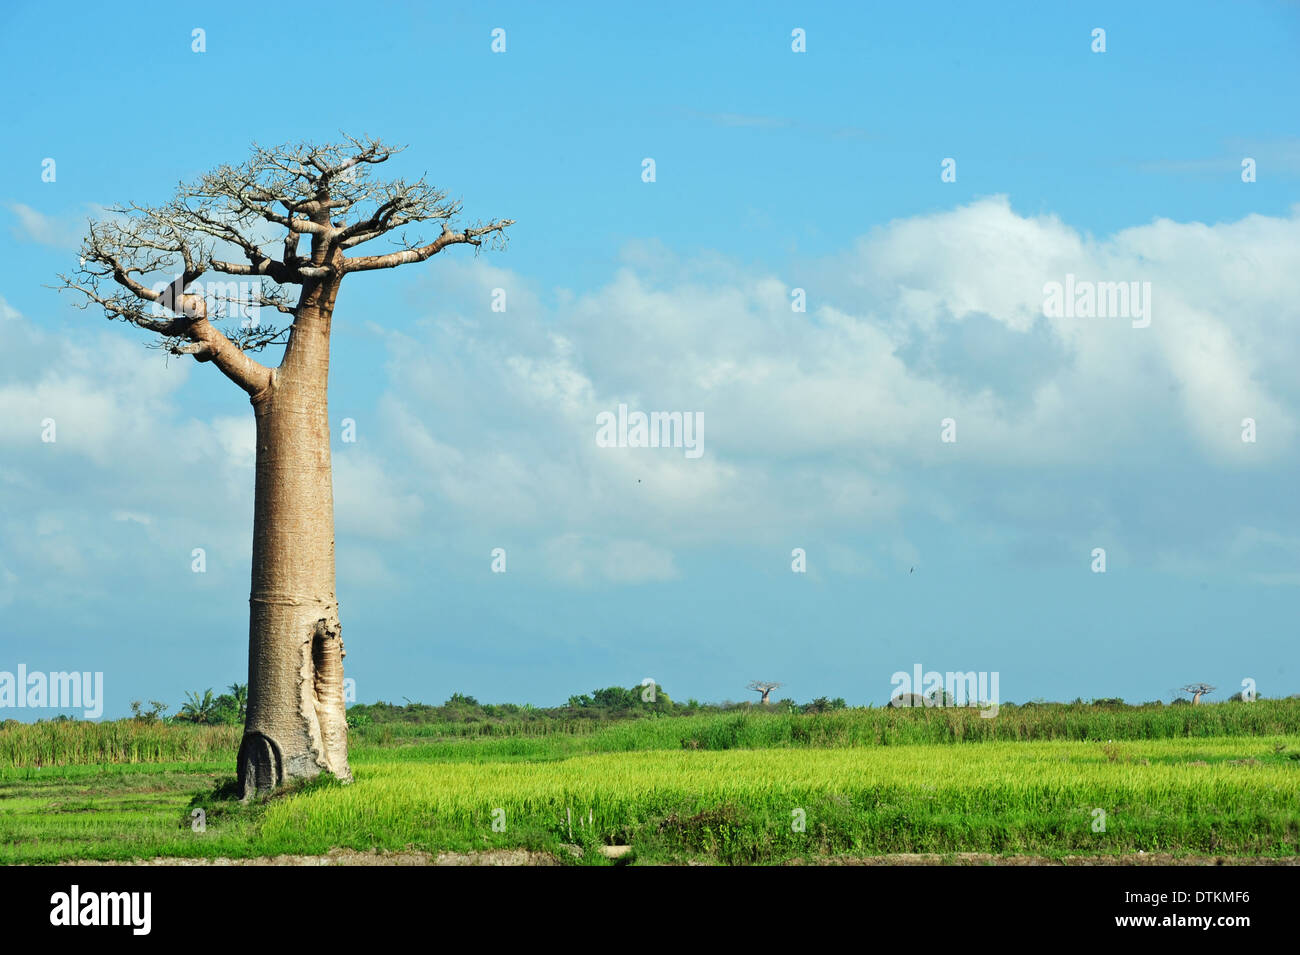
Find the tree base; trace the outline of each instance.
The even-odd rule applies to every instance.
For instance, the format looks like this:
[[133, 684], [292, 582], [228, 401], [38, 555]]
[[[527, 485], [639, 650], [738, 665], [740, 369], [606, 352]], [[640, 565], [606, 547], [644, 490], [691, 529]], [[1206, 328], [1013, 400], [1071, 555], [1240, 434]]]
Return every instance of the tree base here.
[[292, 781], [314, 778], [324, 772], [330, 772], [345, 783], [353, 782], [350, 770], [345, 761], [339, 772], [321, 766], [313, 754], [305, 753], [285, 759], [279, 746], [274, 740], [260, 732], [251, 731], [245, 733], [237, 758], [238, 774], [237, 787], [242, 801], [267, 795]]
[[255, 796], [267, 794], [280, 786], [284, 782], [283, 762], [280, 750], [274, 741], [260, 733], [246, 733], [242, 741], [237, 760], [238, 774], [238, 789], [242, 800], [247, 800]]

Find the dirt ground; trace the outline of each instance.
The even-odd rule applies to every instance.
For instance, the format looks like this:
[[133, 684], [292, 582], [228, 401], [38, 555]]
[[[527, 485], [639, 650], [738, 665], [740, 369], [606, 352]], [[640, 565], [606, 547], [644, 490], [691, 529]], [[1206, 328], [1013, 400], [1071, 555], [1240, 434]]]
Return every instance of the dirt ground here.
[[[498, 850], [474, 853], [450, 853], [361, 851], [336, 848], [323, 856], [289, 855], [241, 859], [219, 858], [159, 858], [121, 862], [79, 861], [64, 864], [89, 866], [112, 865], [176, 866], [431, 866], [487, 865], [492, 866], [542, 866], [563, 864], [563, 860], [546, 853], [523, 850]], [[1078, 856], [1055, 860], [1032, 856], [1000, 856], [982, 853], [958, 853], [953, 855], [905, 854], [851, 858], [833, 858], [810, 862], [795, 860], [790, 865], [904, 866], [931, 865], [1074, 866], [1157, 865], [1212, 866], [1229, 865], [1277, 865], [1300, 866], [1300, 857], [1243, 860], [1226, 857], [1177, 857], [1164, 853], [1142, 853], [1120, 856]]]
[[[1061, 859], [1051, 859], [1025, 855], [1001, 856], [983, 853], [959, 853], [948, 855], [926, 854], [900, 854], [872, 857], [850, 858], [833, 858], [813, 863], [819, 865], [915, 866], [920, 865], [1079, 866], [1162, 866], [1171, 865], [1194, 866], [1263, 865], [1300, 865], [1300, 857], [1290, 857], [1279, 859], [1238, 859], [1230, 857], [1200, 856], [1176, 856], [1166, 853], [1143, 853], [1118, 856], [1068, 856]], [[808, 864], [796, 861], [790, 864]]]
[[364, 851], [335, 849], [324, 855], [285, 855], [235, 859], [222, 857], [210, 858], [155, 858], [119, 862], [85, 861], [68, 862], [64, 864], [83, 866], [118, 865], [166, 866], [390, 866], [468, 865], [513, 866], [560, 865], [559, 860], [549, 854], [524, 850], [498, 850], [475, 853], [449, 853]]

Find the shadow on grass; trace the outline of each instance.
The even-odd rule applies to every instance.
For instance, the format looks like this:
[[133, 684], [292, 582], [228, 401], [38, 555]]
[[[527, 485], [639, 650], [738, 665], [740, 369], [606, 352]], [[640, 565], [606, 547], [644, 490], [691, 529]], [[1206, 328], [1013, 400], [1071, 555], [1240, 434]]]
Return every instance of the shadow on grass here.
[[287, 798], [312, 792], [341, 788], [345, 784], [332, 775], [322, 773], [317, 777], [293, 780], [274, 791], [253, 797], [246, 801], [241, 799], [237, 776], [220, 777], [209, 789], [200, 791], [193, 796], [186, 808], [180, 827], [187, 829], [192, 828], [196, 810], [202, 813], [205, 823], [221, 819], [232, 820], [251, 820], [260, 817], [269, 805]]

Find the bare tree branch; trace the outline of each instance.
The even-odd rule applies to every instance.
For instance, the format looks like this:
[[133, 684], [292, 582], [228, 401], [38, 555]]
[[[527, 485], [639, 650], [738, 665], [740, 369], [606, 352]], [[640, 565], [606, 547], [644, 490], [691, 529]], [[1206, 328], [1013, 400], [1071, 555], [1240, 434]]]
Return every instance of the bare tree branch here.
[[[168, 345], [180, 347], [182, 342], [196, 347], [183, 351], [203, 361], [211, 361], [250, 395], [262, 390], [271, 382], [270, 369], [253, 360], [208, 321], [206, 301], [202, 295], [185, 290], [205, 272], [194, 246], [156, 210], [133, 206], [118, 211], [128, 219], [92, 224], [82, 247], [81, 280], [61, 274], [65, 289], [80, 293], [87, 300], [79, 305], [99, 304], [110, 319], [122, 320], [165, 337]], [[178, 264], [182, 266], [180, 274], [159, 292], [137, 278], [162, 273]], [[108, 279], [119, 288], [108, 292], [102, 286]], [[168, 242], [162, 233], [172, 236]]]
[[470, 228], [457, 232], [444, 225], [444, 230], [437, 240], [419, 247], [408, 246], [402, 250], [384, 255], [370, 256], [344, 257], [343, 272], [351, 272], [390, 268], [427, 259], [449, 245], [458, 244], [469, 244], [477, 247], [482, 244], [484, 236], [491, 236], [495, 247], [504, 247], [504, 230], [516, 220], [508, 219], [498, 221], [485, 226]]
[[[330, 301], [339, 281], [349, 272], [385, 269], [425, 260], [450, 245], [503, 247], [511, 218], [456, 228], [462, 204], [424, 179], [373, 181], [371, 171], [402, 150], [376, 139], [344, 135], [341, 142], [325, 145], [302, 143], [253, 148], [248, 161], [224, 165], [180, 186], [165, 206], [127, 205], [113, 210], [115, 218], [92, 223], [82, 249], [82, 269], [74, 277], [62, 276], [64, 287], [85, 298], [80, 307], [99, 306], [111, 320], [122, 320], [162, 337], [159, 348], [214, 364], [252, 394], [271, 381], [270, 371], [247, 354], [274, 345], [292, 343], [300, 325], [319, 321], [321, 301]], [[381, 255], [345, 256], [347, 250], [392, 233], [397, 235], [397, 250]], [[262, 307], [294, 318], [288, 328], [265, 326], [249, 316]], [[433, 241], [407, 240], [405, 229], [426, 222], [440, 222], [441, 232]], [[239, 320], [224, 332], [215, 323], [222, 318]], [[295, 303], [285, 286], [301, 286]], [[302, 253], [302, 236], [310, 236], [310, 251]], [[224, 281], [217, 275], [257, 281]]]

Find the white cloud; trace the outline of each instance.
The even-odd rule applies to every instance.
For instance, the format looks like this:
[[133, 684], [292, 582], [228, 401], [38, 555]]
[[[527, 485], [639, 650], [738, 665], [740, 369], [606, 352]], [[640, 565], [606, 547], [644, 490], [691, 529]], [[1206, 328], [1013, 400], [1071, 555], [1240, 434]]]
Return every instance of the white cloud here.
[[[1300, 300], [1300, 205], [1287, 219], [1256, 216], [1215, 226], [1159, 220], [1103, 238], [1085, 236], [1052, 216], [1019, 216], [1002, 196], [876, 228], [844, 253], [777, 275], [708, 255], [682, 259], [655, 243], [628, 250], [627, 264], [601, 288], [545, 296], [520, 276], [479, 261], [441, 263], [437, 309], [414, 296], [423, 318], [402, 330], [373, 326], [389, 347], [386, 385], [362, 444], [334, 449], [338, 533], [374, 543], [352, 568], [371, 581], [392, 580], [382, 556], [399, 542], [432, 539], [478, 554], [509, 540], [550, 562], [553, 577], [572, 584], [672, 579], [678, 555], [700, 547], [789, 548], [816, 537], [833, 542], [822, 567], [850, 575], [922, 557], [901, 528], [916, 519], [961, 527], [962, 533], [1078, 534], [1091, 527], [1156, 536], [1169, 530], [1161, 483], [1145, 473], [1171, 467], [1201, 475], [1271, 475], [1296, 463]], [[253, 482], [253, 416], [182, 414], [192, 362], [166, 364], [115, 329], [71, 338], [43, 332], [0, 298], [6, 346], [0, 368], [0, 486], [8, 495], [37, 495], [50, 474], [70, 483], [62, 506], [8, 511], [6, 540], [37, 539], [31, 560], [70, 572], [123, 546], [74, 529], [115, 514], [118, 530], [170, 555], [203, 545], [228, 557], [246, 552]], [[1127, 320], [1043, 318], [1043, 285], [1069, 274], [1096, 281], [1150, 281], [1153, 307], [1151, 327], [1134, 329]], [[633, 409], [703, 413], [705, 454], [688, 460], [679, 449], [599, 448], [595, 416], [622, 403]], [[1228, 513], [1195, 525], [1195, 532], [1222, 545], [1246, 519]], [[219, 517], [192, 507], [195, 487], [220, 493]], [[1288, 554], [1273, 547], [1254, 572], [1284, 574]], [[508, 289], [508, 313], [490, 312], [491, 289]], [[789, 289], [806, 288], [809, 311], [791, 311]], [[940, 421], [957, 419], [958, 443], [940, 442]], [[42, 445], [40, 422], [56, 419], [58, 444]], [[1240, 441], [1243, 417], [1256, 418], [1259, 442]], [[834, 542], [836, 534], [882, 541], [869, 549]], [[1174, 567], [1189, 537], [1158, 558]], [[10, 571], [27, 580], [31, 571], [10, 560]]]
[[599, 539], [577, 534], [565, 534], [546, 541], [542, 551], [544, 565], [547, 575], [571, 584], [589, 584], [605, 581], [622, 584], [669, 580], [679, 575], [671, 552], [642, 540]]
[[112, 520], [120, 522], [132, 522], [146, 526], [152, 524], [153, 520], [151, 516], [147, 514], [121, 510], [115, 510], [110, 515]]
[[8, 208], [17, 219], [17, 224], [11, 227], [11, 234], [18, 239], [63, 249], [77, 249], [84, 235], [88, 218], [107, 211], [95, 206], [87, 207], [87, 212], [74, 215], [50, 215], [23, 203], [9, 203]]
[[[877, 528], [917, 509], [939, 521], [986, 520], [954, 493], [984, 480], [1035, 487], [1036, 475], [1067, 474], [1086, 485], [1094, 468], [1136, 467], [1162, 453], [1200, 470], [1270, 467], [1295, 456], [1297, 389], [1291, 374], [1300, 340], [1285, 332], [1300, 316], [1300, 279], [1283, 265], [1300, 250], [1300, 222], [1259, 216], [1215, 226], [1158, 221], [1101, 239], [1081, 234], [1052, 216], [1020, 217], [1002, 196], [948, 211], [899, 221], [877, 229], [848, 251], [789, 278], [748, 271], [733, 263], [679, 259], [659, 245], [636, 251], [607, 285], [583, 294], [564, 293], [551, 311], [519, 276], [491, 276], [529, 302], [527, 312], [501, 324], [475, 317], [425, 322], [420, 335], [392, 333], [391, 387], [384, 404], [391, 446], [411, 460], [415, 492], [426, 493], [443, 526], [513, 528], [552, 539], [559, 528], [581, 540], [615, 534], [666, 548], [780, 536], [783, 528]], [[645, 410], [704, 412], [707, 453], [694, 462], [670, 451], [595, 448], [595, 415], [623, 403]], [[1069, 273], [1088, 280], [1152, 282], [1152, 324], [1135, 329], [1129, 320], [1045, 318], [1043, 285]], [[1060, 494], [1033, 494], [1018, 506], [1010, 495], [998, 516], [1027, 527], [1064, 507]], [[444, 263], [449, 286], [482, 287], [481, 267]], [[1256, 417], [1269, 439], [1251, 446], [1240, 441], [1242, 417]], [[789, 288], [807, 288], [809, 312], [791, 312]], [[554, 556], [589, 572], [592, 561], [553, 545]], [[940, 442], [940, 420], [958, 420], [958, 444]], [[840, 553], [838, 566], [859, 566]]]
[[[24, 582], [20, 598], [40, 603], [67, 601], [70, 589], [80, 598], [93, 603], [124, 578], [168, 579], [196, 586], [247, 581], [252, 491], [251, 455], [244, 462], [236, 451], [242, 442], [252, 455], [252, 414], [243, 422], [219, 416], [203, 421], [186, 416], [185, 389], [189, 368], [142, 347], [138, 338], [102, 324], [92, 325], [72, 336], [55, 333], [32, 321], [8, 316], [0, 372], [0, 563]], [[190, 553], [195, 546], [207, 549], [209, 572], [203, 579], [189, 573]], [[46, 420], [53, 420], [55, 441], [44, 441]]]
[[419, 497], [405, 489], [400, 467], [391, 467], [353, 445], [347, 445], [332, 454], [334, 485], [336, 530], [362, 538], [392, 540], [407, 536], [417, 525], [424, 506]]

